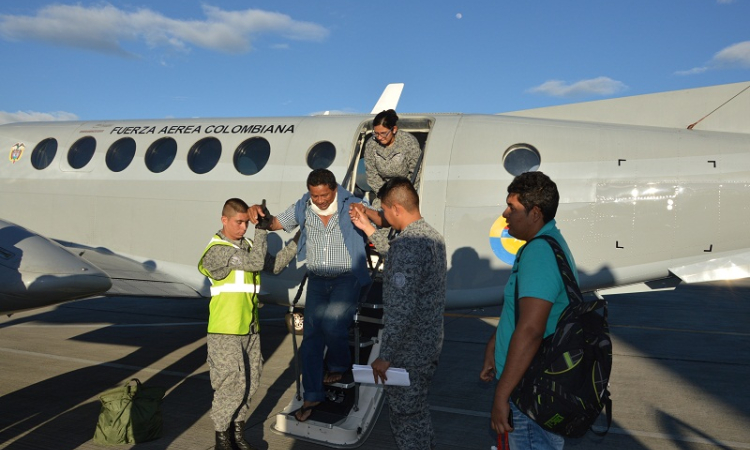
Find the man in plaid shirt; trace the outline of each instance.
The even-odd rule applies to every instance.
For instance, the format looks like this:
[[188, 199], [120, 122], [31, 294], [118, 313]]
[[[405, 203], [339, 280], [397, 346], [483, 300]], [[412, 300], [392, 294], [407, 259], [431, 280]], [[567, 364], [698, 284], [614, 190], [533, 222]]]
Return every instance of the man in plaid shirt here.
[[[291, 232], [299, 226], [301, 233], [298, 245], [298, 261], [305, 260], [309, 279], [305, 304], [305, 322], [301, 349], [304, 402], [303, 406], [295, 415], [298, 421], [307, 421], [315, 407], [325, 399], [324, 383], [339, 382], [343, 373], [352, 367], [348, 341], [348, 329], [352, 322], [362, 287], [370, 283], [365, 254], [366, 237], [362, 231], [353, 226], [349, 214], [349, 205], [362, 201], [338, 184], [333, 173], [325, 169], [315, 169], [309, 175], [307, 181], [308, 192], [299, 200], [272, 220], [269, 229]], [[264, 217], [261, 205], [255, 205], [249, 209], [250, 221], [257, 224], [259, 217]]]

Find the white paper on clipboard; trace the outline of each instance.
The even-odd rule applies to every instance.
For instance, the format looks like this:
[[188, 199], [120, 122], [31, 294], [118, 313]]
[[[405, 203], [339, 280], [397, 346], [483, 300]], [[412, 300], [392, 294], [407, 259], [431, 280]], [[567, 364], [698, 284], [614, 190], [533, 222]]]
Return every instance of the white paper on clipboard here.
[[[391, 367], [386, 372], [387, 379], [385, 384], [397, 386], [410, 386], [409, 374], [404, 368], [395, 368]], [[352, 368], [355, 382], [364, 383], [375, 384], [374, 374], [371, 366], [367, 365], [358, 365], [354, 364]]]

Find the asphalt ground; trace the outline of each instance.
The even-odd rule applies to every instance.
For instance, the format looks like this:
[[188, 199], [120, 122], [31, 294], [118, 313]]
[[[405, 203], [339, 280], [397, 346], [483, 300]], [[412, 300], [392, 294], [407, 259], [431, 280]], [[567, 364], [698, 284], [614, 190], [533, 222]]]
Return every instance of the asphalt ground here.
[[[90, 299], [18, 314], [0, 320], [0, 449], [102, 449], [92, 441], [100, 406], [97, 395], [136, 377], [146, 384], [168, 388], [163, 404], [164, 433], [161, 439], [119, 449], [212, 449], [214, 444], [213, 426], [209, 414], [212, 394], [206, 361], [205, 332], [207, 316], [207, 300], [116, 297]], [[584, 438], [566, 441], [567, 449], [750, 449], [750, 336], [750, 281], [681, 286], [669, 292], [608, 296], [610, 322], [614, 346], [614, 363], [611, 384], [614, 418], [610, 432], [602, 438], [590, 433]], [[430, 400], [439, 449], [490, 449], [496, 439], [488, 425], [493, 386], [478, 380], [484, 347], [496, 324], [500, 307], [483, 309], [446, 312], [445, 344], [430, 396]], [[260, 449], [323, 449], [318, 445], [275, 434], [270, 429], [276, 414], [288, 404], [295, 392], [292, 341], [283, 322], [284, 308], [268, 304], [261, 310], [264, 369], [260, 388], [253, 401], [253, 410], [247, 422], [246, 438]], [[386, 407], [361, 450], [395, 448]]]

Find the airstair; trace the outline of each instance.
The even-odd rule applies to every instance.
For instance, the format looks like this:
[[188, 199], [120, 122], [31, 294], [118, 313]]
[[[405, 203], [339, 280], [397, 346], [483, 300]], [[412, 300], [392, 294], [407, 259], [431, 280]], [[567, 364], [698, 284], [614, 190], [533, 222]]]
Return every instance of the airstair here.
[[[303, 406], [303, 390], [300, 380], [298, 338], [302, 335], [300, 326], [303, 309], [296, 306], [301, 297], [306, 279], [305, 274], [289, 312], [287, 323], [292, 334], [295, 353], [296, 393], [290, 404], [277, 414], [275, 423], [271, 426], [271, 430], [291, 437], [335, 448], [357, 448], [365, 442], [382, 409], [384, 394], [382, 385], [355, 382], [351, 371], [346, 372], [339, 382], [326, 385], [326, 400], [314, 408], [308, 420], [299, 423], [294, 414]], [[372, 282], [362, 293], [350, 332], [350, 346], [353, 364], [369, 365], [379, 356], [380, 338], [383, 326], [382, 275], [382, 259], [372, 245], [368, 245], [367, 250]], [[375, 196], [367, 184], [364, 163], [364, 145], [371, 133], [371, 121], [362, 124], [347, 174], [342, 185], [357, 196], [371, 201]], [[399, 128], [414, 134], [423, 150], [412, 183], [420, 173], [428, 135], [433, 121], [425, 118], [404, 118], [399, 120]]]
[[[383, 390], [381, 385], [354, 383], [352, 371], [347, 371], [339, 382], [326, 385], [326, 400], [313, 409], [309, 419], [304, 422], [298, 422], [293, 414], [302, 407], [303, 388], [298, 388], [299, 393], [286, 408], [277, 414], [272, 430], [299, 439], [306, 440], [336, 448], [354, 448], [359, 446], [365, 441], [378, 417], [383, 404]], [[379, 338], [383, 323], [383, 316], [381, 282], [378, 277], [372, 284], [359, 306], [350, 335], [350, 346], [353, 352], [353, 363], [367, 365], [376, 359], [379, 353], [380, 343]]]

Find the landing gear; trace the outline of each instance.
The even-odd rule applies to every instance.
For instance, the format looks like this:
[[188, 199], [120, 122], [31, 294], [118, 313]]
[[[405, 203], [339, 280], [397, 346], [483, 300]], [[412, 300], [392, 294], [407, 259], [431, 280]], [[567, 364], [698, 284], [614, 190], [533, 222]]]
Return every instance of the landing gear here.
[[301, 310], [292, 307], [292, 311], [286, 314], [285, 318], [288, 331], [293, 334], [300, 337], [303, 333], [304, 321], [304, 316]]

